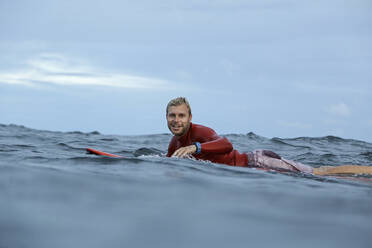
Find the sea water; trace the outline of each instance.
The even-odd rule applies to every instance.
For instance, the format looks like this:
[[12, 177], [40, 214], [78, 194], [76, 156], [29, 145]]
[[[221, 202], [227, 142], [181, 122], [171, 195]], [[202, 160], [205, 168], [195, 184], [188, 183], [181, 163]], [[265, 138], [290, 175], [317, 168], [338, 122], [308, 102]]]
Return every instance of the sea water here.
[[[273, 171], [263, 171], [251, 168], [234, 167], [189, 159], [169, 158], [164, 157], [171, 134], [159, 134], [140, 136], [105, 135], [98, 133], [40, 131], [16, 125], [0, 125], [0, 248], [17, 247], [57, 248], [74, 247], [307, 247], [372, 247], [372, 186], [370, 176], [344, 178], [315, 176], [296, 173], [281, 173]], [[321, 165], [354, 164], [372, 165], [372, 143], [330, 136], [317, 138], [302, 137], [293, 139], [267, 138], [251, 133], [225, 135], [241, 153], [258, 149], [270, 149], [284, 157], [317, 167]], [[100, 157], [85, 153], [85, 147], [89, 147], [125, 156], [119, 159]]]

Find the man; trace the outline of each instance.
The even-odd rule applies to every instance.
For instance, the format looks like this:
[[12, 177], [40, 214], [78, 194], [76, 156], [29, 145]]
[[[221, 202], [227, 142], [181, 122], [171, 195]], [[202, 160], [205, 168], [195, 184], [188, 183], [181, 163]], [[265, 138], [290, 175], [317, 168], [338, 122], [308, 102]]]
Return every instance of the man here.
[[317, 174], [318, 175], [350, 173], [372, 173], [372, 166], [361, 166], [347, 165], [335, 167], [327, 166], [316, 168], [296, 162], [282, 158], [277, 154], [271, 151], [265, 150], [256, 150], [252, 152], [244, 153], [240, 153], [233, 149], [232, 145], [228, 139], [217, 135], [213, 129], [200, 125], [192, 123], [192, 115], [190, 105], [185, 97], [179, 97], [170, 101], [167, 106], [166, 110], [167, 126], [174, 136], [170, 142], [168, 149], [167, 157], [193, 157], [197, 159], [234, 166], [256, 167], [270, 169], [292, 171]]

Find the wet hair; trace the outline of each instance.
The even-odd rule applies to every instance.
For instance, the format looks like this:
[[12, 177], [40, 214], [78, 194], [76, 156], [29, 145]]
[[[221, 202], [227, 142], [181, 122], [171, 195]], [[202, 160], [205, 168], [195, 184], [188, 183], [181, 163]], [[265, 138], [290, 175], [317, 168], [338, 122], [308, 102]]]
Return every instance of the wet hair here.
[[184, 104], [186, 105], [189, 111], [189, 115], [191, 115], [191, 109], [190, 105], [188, 101], [185, 97], [178, 97], [176, 98], [175, 98], [170, 101], [169, 102], [166, 109], [166, 114], [168, 114], [168, 109], [173, 106], [178, 106]]

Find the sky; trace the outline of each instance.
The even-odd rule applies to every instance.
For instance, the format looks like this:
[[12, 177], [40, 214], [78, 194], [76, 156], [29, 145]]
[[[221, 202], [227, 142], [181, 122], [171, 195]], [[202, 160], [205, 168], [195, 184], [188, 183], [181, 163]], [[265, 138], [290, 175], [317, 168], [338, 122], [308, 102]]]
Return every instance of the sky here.
[[56, 131], [98, 131], [104, 134], [131, 135], [168, 133], [165, 117], [165, 107], [170, 99], [180, 96], [187, 97], [192, 107], [193, 122], [209, 126], [221, 134], [244, 134], [251, 132], [270, 138], [316, 137], [332, 135], [372, 142], [372, 0], [291, 1], [287, 0], [186, 0], [138, 1], [108, 0], [66, 0], [62, 1], [36, 0], [0, 0], [0, 123], [22, 125], [32, 128]]

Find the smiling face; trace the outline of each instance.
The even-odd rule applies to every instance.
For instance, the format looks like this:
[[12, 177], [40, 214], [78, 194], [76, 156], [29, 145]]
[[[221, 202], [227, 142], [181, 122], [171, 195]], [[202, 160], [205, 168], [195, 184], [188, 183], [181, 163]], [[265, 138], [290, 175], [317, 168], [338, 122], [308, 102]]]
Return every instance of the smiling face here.
[[189, 130], [191, 119], [192, 121], [192, 114], [189, 113], [189, 110], [186, 104], [180, 104], [182, 105], [172, 106], [168, 107], [167, 115], [166, 115], [168, 127], [172, 134], [178, 137], [180, 137], [184, 135]]

